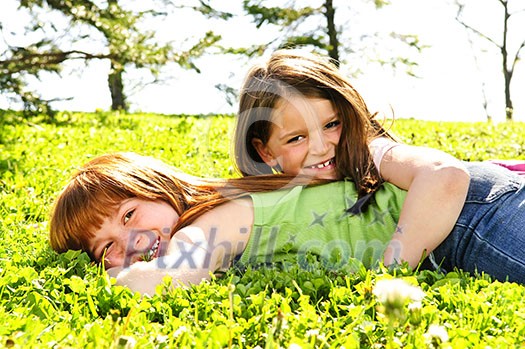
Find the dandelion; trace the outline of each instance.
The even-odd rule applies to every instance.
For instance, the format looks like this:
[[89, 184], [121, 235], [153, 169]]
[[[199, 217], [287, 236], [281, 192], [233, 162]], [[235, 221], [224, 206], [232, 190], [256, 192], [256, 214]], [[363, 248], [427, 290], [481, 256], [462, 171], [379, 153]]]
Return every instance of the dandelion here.
[[381, 304], [382, 306], [380, 310], [388, 317], [391, 322], [398, 320], [402, 321], [405, 317], [405, 306], [407, 303], [420, 302], [424, 298], [425, 294], [419, 287], [411, 285], [402, 279], [384, 279], [378, 281], [373, 289], [373, 293]]
[[188, 330], [186, 326], [181, 326], [173, 333], [173, 337], [177, 338], [181, 335], [186, 332], [188, 332]]
[[432, 348], [438, 348], [440, 347], [442, 343], [444, 343], [448, 342], [449, 338], [447, 331], [444, 327], [436, 324], [431, 324], [433, 325], [430, 325], [428, 330], [424, 335], [427, 341], [427, 344]]
[[160, 344], [166, 344], [164, 343], [168, 342], [169, 338], [167, 335], [162, 335], [158, 334], [156, 338], [156, 342]]
[[418, 301], [411, 303], [408, 305], [409, 319], [410, 324], [417, 326], [421, 323], [422, 319], [422, 303]]
[[425, 294], [419, 287], [411, 285], [402, 279], [383, 279], [376, 282], [376, 286], [374, 288], [373, 293], [382, 304], [400, 304], [404, 305], [409, 301], [416, 302], [420, 301], [424, 298]]
[[120, 336], [117, 341], [117, 348], [122, 349], [130, 349], [134, 348], [136, 344], [136, 340], [132, 337], [128, 336]]
[[305, 336], [310, 339], [312, 346], [317, 347], [318, 347], [318, 344], [322, 342], [326, 342], [326, 340], [325, 336], [321, 333], [320, 333], [319, 329], [310, 329], [306, 331]]
[[310, 337], [315, 336], [316, 338], [319, 334], [319, 330], [317, 329], [310, 329], [306, 331], [305, 335], [306, 337]]

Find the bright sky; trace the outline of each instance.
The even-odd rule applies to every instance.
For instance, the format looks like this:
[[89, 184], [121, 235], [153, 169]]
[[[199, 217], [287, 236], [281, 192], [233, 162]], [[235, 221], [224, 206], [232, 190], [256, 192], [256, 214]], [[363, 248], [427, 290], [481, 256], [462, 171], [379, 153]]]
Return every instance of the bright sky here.
[[[482, 84], [484, 83], [489, 112], [496, 121], [504, 119], [503, 81], [497, 54], [488, 54], [476, 62], [466, 32], [454, 19], [455, 11], [444, 0], [394, 0], [392, 5], [385, 7], [382, 11], [364, 12], [355, 24], [373, 31], [385, 28], [399, 32], [417, 34], [422, 42], [431, 46], [418, 57], [420, 67], [416, 70], [420, 78], [411, 78], [401, 73], [394, 74], [387, 69], [369, 65], [366, 61], [356, 62], [364, 73], [353, 80], [355, 86], [362, 93], [372, 110], [380, 110], [391, 116], [391, 107], [397, 118], [409, 118], [459, 121], [485, 121]], [[233, 113], [236, 108], [228, 105], [223, 94], [215, 89], [215, 84], [224, 83], [236, 88], [240, 87], [244, 75], [250, 65], [230, 57], [210, 56], [197, 61], [202, 73], [184, 71], [175, 67], [168, 73], [177, 80], [161, 86], [147, 85], [128, 98], [134, 111], [155, 112], [170, 114]], [[109, 109], [110, 97], [106, 82], [109, 62], [91, 62], [82, 75], [72, 67], [65, 70], [62, 78], [48, 77], [31, 85], [46, 97], [69, 96], [71, 100], [54, 104], [55, 109], [93, 111], [97, 109]], [[249, 29], [248, 18], [237, 19], [237, 25], [230, 22], [224, 24], [207, 21], [186, 13], [180, 18], [159, 24], [159, 37], [168, 39], [172, 33], [177, 33], [177, 38], [197, 36], [211, 27], [223, 33], [224, 45], [233, 44], [252, 43], [271, 29], [265, 28], [257, 32]], [[467, 0], [468, 21], [481, 29], [493, 24], [494, 38], [499, 32], [501, 7], [497, 0]], [[521, 62], [517, 65], [511, 91], [515, 109], [515, 120], [525, 121], [525, 100], [522, 96], [525, 89], [525, 65]], [[21, 22], [12, 12], [16, 8], [17, 0], [2, 0], [0, 22], [7, 28]], [[513, 25], [521, 24], [521, 29], [513, 31], [522, 37], [511, 38], [514, 48], [525, 39], [525, 12], [521, 12], [514, 20]], [[5, 102], [0, 98], [0, 108], [5, 107]], [[491, 53], [495, 49], [487, 46]]]

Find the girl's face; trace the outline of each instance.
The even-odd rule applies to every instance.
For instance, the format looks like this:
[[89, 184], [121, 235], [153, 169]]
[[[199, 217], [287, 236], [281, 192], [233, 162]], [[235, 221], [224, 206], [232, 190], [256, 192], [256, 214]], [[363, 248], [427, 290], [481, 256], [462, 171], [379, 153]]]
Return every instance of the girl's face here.
[[330, 100], [317, 98], [303, 98], [297, 97], [278, 103], [276, 108], [272, 115], [272, 125], [268, 142], [264, 145], [258, 138], [251, 141], [265, 163], [272, 167], [279, 165], [284, 173], [293, 175], [304, 174], [315, 178], [332, 179], [337, 179], [335, 159], [336, 148], [340, 138], [342, 126], [338, 114], [334, 109]]
[[131, 198], [123, 201], [111, 215], [103, 220], [103, 223], [90, 242], [89, 250], [98, 262], [104, 259], [106, 269], [119, 266], [126, 267], [138, 261], [156, 258], [165, 254], [170, 240], [171, 233], [178, 220], [179, 216], [171, 205], [163, 201], [149, 201], [136, 198]]

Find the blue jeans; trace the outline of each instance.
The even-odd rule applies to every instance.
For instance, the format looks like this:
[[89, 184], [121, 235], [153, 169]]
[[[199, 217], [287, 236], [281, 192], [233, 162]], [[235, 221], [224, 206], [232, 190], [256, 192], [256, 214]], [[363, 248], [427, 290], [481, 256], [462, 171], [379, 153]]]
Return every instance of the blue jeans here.
[[465, 204], [452, 232], [433, 252], [423, 263], [423, 268], [434, 268], [438, 266], [445, 271], [451, 271], [454, 267], [469, 272], [483, 272], [498, 280], [516, 282], [525, 284], [525, 178], [493, 164], [474, 163], [465, 163], [471, 175], [471, 180], [467, 197]]

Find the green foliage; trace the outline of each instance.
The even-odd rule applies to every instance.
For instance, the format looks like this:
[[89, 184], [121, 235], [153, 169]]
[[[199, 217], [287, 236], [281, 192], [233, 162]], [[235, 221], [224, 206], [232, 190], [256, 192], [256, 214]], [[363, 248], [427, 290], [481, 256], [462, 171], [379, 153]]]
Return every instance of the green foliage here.
[[304, 7], [297, 9], [290, 7], [268, 7], [262, 6], [263, 1], [256, 1], [244, 0], [243, 4], [246, 12], [250, 15], [254, 17], [254, 21], [258, 29], [265, 24], [273, 24], [285, 26], [290, 26], [296, 21], [301, 19], [302, 20], [319, 12], [321, 8]]
[[463, 122], [424, 122], [413, 120], [400, 120], [395, 123], [393, 130], [406, 143], [418, 145], [425, 145], [429, 147], [440, 149], [449, 153], [460, 159], [468, 161], [477, 161], [495, 159], [525, 159], [525, 140], [522, 135], [525, 130], [523, 123], [491, 123], [479, 122], [475, 123]]
[[[439, 345], [440, 338], [431, 331], [437, 327], [448, 334], [448, 340], [442, 347], [465, 348], [505, 348], [520, 345], [525, 339], [525, 313], [522, 306], [525, 287], [517, 284], [493, 282], [485, 275], [470, 275], [457, 271], [446, 275], [427, 271], [412, 271], [405, 267], [394, 269], [359, 270], [354, 273], [327, 271], [320, 267], [307, 270], [290, 267], [285, 270], [277, 268], [230, 270], [223, 277], [191, 287], [174, 289], [164, 285], [154, 297], [142, 297], [120, 286], [116, 286], [97, 265], [92, 264], [86, 254], [72, 251], [59, 255], [49, 249], [47, 241], [48, 214], [54, 198], [75, 167], [100, 154], [113, 151], [132, 151], [157, 157], [188, 172], [204, 176], [232, 176], [229, 154], [232, 116], [166, 116], [141, 114], [81, 113], [58, 113], [53, 123], [43, 122], [45, 116], [23, 121], [18, 113], [4, 112], [0, 116], [0, 294], [0, 347], [122, 348], [225, 347], [320, 347], [373, 348], [394, 347], [421, 348]], [[525, 158], [524, 145], [525, 124], [445, 123], [399, 120], [393, 128], [406, 143], [438, 147], [466, 160], [481, 160], [489, 158]], [[425, 292], [420, 309], [400, 303], [406, 318], [388, 319], [383, 312], [383, 307], [373, 293], [378, 281], [397, 277]]]
[[[373, 53], [371, 48], [392, 44], [399, 44], [418, 54], [425, 46], [419, 42], [418, 36], [410, 33], [393, 32], [388, 34], [377, 32], [359, 32], [354, 22], [361, 14], [363, 9], [372, 9], [378, 12], [384, 7], [389, 5], [390, 1], [381, 0], [371, 1], [348, 1], [326, 0], [310, 1], [307, 6], [302, 1], [286, 1], [280, 6], [270, 6], [267, 1], [257, 0], [243, 0], [243, 10], [250, 17], [257, 28], [270, 25], [279, 28], [278, 34], [265, 45], [225, 51], [231, 53], [243, 53], [249, 56], [256, 55], [278, 48], [306, 47], [311, 50], [327, 55], [337, 62], [353, 62], [362, 58], [363, 53], [367, 54], [368, 61], [390, 66], [396, 69], [400, 68], [407, 71], [411, 75], [416, 75], [413, 71], [418, 64], [413, 57], [406, 54], [401, 57], [396, 53], [392, 54], [384, 51], [380, 55]], [[360, 69], [352, 68], [353, 73], [357, 73]]]
[[[64, 62], [81, 59], [87, 62], [94, 59], [105, 59], [111, 61], [111, 69], [109, 79], [121, 79], [121, 74], [133, 68], [149, 70], [154, 79], [158, 79], [162, 68], [172, 61], [184, 68], [199, 71], [193, 60], [203, 54], [205, 50], [220, 40], [219, 36], [210, 31], [184, 51], [172, 43], [163, 43], [158, 40], [156, 31], [145, 29], [144, 22], [148, 20], [158, 20], [174, 8], [164, 0], [155, 0], [150, 4], [151, 9], [143, 11], [129, 10], [118, 0], [99, 2], [80, 0], [59, 1], [55, 0], [22, 0], [18, 11], [29, 10], [33, 17], [26, 27], [26, 33], [14, 33], [18, 39], [28, 33], [32, 41], [28, 44], [24, 43], [19, 47], [6, 42], [8, 49], [0, 53], [0, 91], [8, 92], [13, 99], [20, 98], [24, 105], [26, 111], [34, 113], [46, 113], [49, 109], [49, 101], [45, 101], [35, 93], [26, 90], [26, 80], [28, 76], [38, 76], [45, 72], [59, 73]], [[219, 13], [201, 1], [201, 6], [193, 8], [208, 17], [230, 18], [228, 13]], [[113, 105], [126, 110], [125, 101], [116, 95], [124, 95], [122, 87], [110, 82], [111, 88], [119, 88], [118, 93], [112, 94]], [[61, 20], [65, 25], [49, 23], [52, 16]], [[94, 40], [96, 45], [85, 43], [88, 37]], [[0, 26], [0, 33], [10, 29]], [[179, 38], [181, 42], [187, 39]]]

